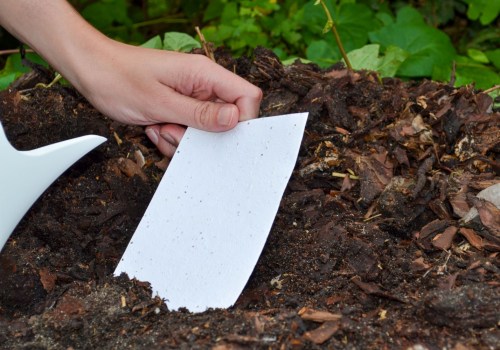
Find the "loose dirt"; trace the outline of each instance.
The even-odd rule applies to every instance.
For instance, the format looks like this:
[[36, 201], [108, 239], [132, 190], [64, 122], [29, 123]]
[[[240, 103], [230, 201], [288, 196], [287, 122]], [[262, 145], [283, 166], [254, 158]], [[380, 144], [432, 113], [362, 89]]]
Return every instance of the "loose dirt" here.
[[[406, 82], [396, 79], [381, 79], [371, 72], [350, 72], [339, 66], [326, 70], [300, 62], [284, 67], [269, 50], [257, 49], [253, 60], [234, 58], [220, 50], [215, 52], [219, 63], [264, 89], [261, 116], [306, 111], [310, 113], [299, 157], [262, 256], [237, 304], [228, 310], [209, 310], [200, 314], [169, 310], [160, 298], [152, 298], [147, 281], [129, 280], [127, 276], [112, 277], [112, 272], [138, 224], [168, 164], [148, 140], [141, 127], [125, 126], [103, 117], [72, 89], [57, 85], [48, 89], [34, 86], [49, 79], [41, 69], [23, 78], [9, 90], [0, 93], [0, 118], [12, 143], [19, 149], [30, 149], [92, 132], [107, 137], [108, 141], [75, 164], [46, 191], [21, 222], [0, 254], [0, 347], [7, 349], [89, 349], [93, 348], [204, 349], [270, 348], [275, 349], [496, 349], [500, 343], [500, 295], [499, 291], [500, 211], [491, 202], [474, 197], [479, 191], [499, 183], [500, 113], [492, 109], [492, 98], [469, 87], [456, 88], [430, 81]], [[480, 214], [467, 223], [461, 220], [473, 206]]]

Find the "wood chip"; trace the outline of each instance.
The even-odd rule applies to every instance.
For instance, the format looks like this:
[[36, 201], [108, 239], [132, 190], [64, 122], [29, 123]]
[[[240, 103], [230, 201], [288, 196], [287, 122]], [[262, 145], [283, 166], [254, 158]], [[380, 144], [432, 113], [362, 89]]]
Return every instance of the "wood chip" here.
[[121, 171], [128, 177], [132, 177], [136, 175], [140, 177], [143, 181], [148, 181], [148, 179], [146, 175], [138, 164], [132, 160], [127, 158], [118, 158], [118, 166]]
[[459, 274], [459, 272], [456, 272], [456, 273], [443, 277], [438, 283], [439, 288], [443, 290], [451, 290], [455, 287], [456, 283], [456, 280]]
[[450, 221], [437, 219], [423, 226], [418, 235], [418, 239], [423, 239], [429, 236], [435, 232], [443, 229], [448, 226], [449, 226], [449, 222]]
[[333, 305], [345, 299], [345, 297], [341, 295], [332, 295], [326, 299], [326, 305]]
[[312, 309], [307, 307], [304, 307], [299, 310], [298, 315], [304, 320], [319, 322], [337, 321], [341, 319], [343, 315], [339, 314], [334, 314], [327, 311], [324, 311]]
[[155, 162], [155, 166], [160, 169], [164, 171], [166, 170], [170, 162], [170, 159], [168, 157], [164, 157], [163, 159], [157, 162]]
[[479, 250], [483, 250], [483, 245], [482, 238], [478, 235], [476, 234], [474, 230], [462, 227], [459, 231], [467, 240], [472, 246]]
[[224, 337], [224, 339], [228, 342], [242, 344], [247, 345], [259, 342], [259, 339], [253, 336], [242, 335], [236, 334], [230, 334]]
[[447, 228], [446, 228], [444, 232], [439, 234], [434, 237], [432, 241], [432, 245], [437, 248], [443, 250], [447, 250], [451, 247], [452, 243], [453, 240], [458, 230], [456, 226], [451, 226]]
[[65, 294], [58, 302], [55, 308], [52, 310], [54, 318], [56, 318], [59, 320], [67, 319], [69, 315], [82, 315], [85, 311], [85, 307], [81, 299]]
[[42, 284], [44, 289], [49, 293], [54, 289], [57, 278], [56, 275], [52, 274], [49, 270], [48, 268], [44, 267], [39, 270], [39, 272], [40, 280]]
[[137, 150], [134, 152], [134, 156], [137, 164], [140, 168], [143, 168], [146, 163], [143, 153], [139, 150]]
[[342, 69], [344, 70], [333, 70], [329, 72], [325, 73], [325, 77], [336, 79], [342, 78], [348, 75], [348, 70], [346, 69]]
[[119, 145], [117, 146], [121, 146], [123, 143], [122, 139], [119, 136], [116, 132], [113, 132], [113, 135], [117, 144]]
[[365, 293], [367, 294], [385, 298], [398, 301], [403, 303], [407, 302], [403, 299], [391, 293], [384, 291], [381, 287], [374, 283], [367, 283], [363, 282], [359, 276], [355, 276], [350, 280], [354, 283]]
[[314, 330], [304, 333], [304, 339], [308, 340], [316, 344], [322, 344], [332, 337], [336, 333], [339, 328], [339, 323], [334, 321], [330, 321], [324, 323], [320, 326]]
[[493, 203], [475, 198], [473, 201], [474, 205], [477, 209], [482, 223], [491, 233], [500, 238], [500, 209], [496, 207]]
[[428, 269], [432, 267], [431, 265], [426, 263], [423, 257], [420, 257], [412, 261], [410, 268], [411, 270], [415, 272], [428, 270]]

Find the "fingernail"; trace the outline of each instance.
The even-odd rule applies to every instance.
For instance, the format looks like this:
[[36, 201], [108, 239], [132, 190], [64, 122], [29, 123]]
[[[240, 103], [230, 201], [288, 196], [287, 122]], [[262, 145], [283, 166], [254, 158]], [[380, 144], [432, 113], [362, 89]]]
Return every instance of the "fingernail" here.
[[217, 117], [217, 121], [219, 125], [226, 127], [231, 125], [232, 124], [233, 114], [234, 109], [232, 107], [228, 106], [222, 106], [219, 111], [219, 113]]
[[152, 128], [147, 128], [145, 131], [147, 135], [154, 144], [156, 145], [158, 144], [159, 136], [158, 131]]
[[177, 144], [177, 141], [168, 133], [163, 133], [162, 132], [161, 137], [170, 144], [174, 146], [178, 145]]

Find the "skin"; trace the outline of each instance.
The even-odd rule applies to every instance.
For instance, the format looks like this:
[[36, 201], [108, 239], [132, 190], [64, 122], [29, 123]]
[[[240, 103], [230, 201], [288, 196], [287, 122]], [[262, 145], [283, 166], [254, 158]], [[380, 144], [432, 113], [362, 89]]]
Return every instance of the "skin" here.
[[147, 135], [163, 154], [172, 156], [184, 133], [186, 125], [207, 131], [220, 132], [232, 129], [238, 122], [257, 117], [262, 96], [260, 89], [203, 56], [149, 49], [124, 44], [108, 38], [91, 26], [65, 0], [0, 0], [0, 24], [20, 40], [27, 44], [44, 58], [93, 104], [102, 113], [118, 121], [129, 124], [145, 125]]

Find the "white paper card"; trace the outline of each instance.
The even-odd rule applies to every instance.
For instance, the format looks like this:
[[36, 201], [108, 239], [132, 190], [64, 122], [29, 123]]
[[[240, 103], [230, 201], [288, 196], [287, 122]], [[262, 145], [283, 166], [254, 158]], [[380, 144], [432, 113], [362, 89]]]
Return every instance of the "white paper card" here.
[[307, 112], [266, 118], [261, 118], [239, 123], [234, 129], [223, 133], [214, 133], [188, 128], [147, 210], [115, 271], [115, 275], [125, 272], [132, 278], [150, 282], [154, 293], [165, 299], [169, 308], [174, 311], [183, 306], [193, 312], [201, 312], [209, 308], [226, 308], [234, 304], [252, 273], [263, 248], [278, 209], [280, 201], [295, 164], [307, 119]]

